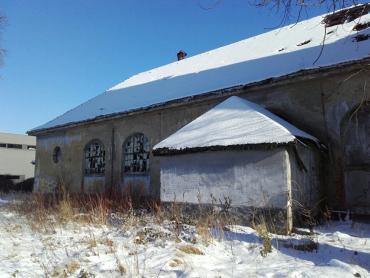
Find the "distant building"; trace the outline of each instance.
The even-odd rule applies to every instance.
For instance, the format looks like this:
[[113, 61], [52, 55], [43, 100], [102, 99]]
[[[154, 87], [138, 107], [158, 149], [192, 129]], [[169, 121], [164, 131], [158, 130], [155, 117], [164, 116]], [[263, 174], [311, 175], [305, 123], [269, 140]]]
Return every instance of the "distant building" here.
[[36, 146], [36, 137], [18, 134], [4, 133], [0, 133], [0, 177], [10, 179], [14, 182], [20, 182], [26, 179], [34, 177], [35, 160]]

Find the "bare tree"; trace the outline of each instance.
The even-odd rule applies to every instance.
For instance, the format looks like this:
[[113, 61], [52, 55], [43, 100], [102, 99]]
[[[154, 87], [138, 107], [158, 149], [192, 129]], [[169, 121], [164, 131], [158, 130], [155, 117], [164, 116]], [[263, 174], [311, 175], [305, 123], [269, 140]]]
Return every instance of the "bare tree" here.
[[339, 9], [343, 9], [348, 7], [359, 3], [359, 0], [254, 0], [254, 5], [258, 7], [265, 7], [275, 11], [283, 13], [283, 17], [281, 25], [288, 21], [292, 16], [296, 18], [296, 22], [300, 20], [302, 13], [307, 12], [309, 8], [321, 7], [325, 6], [328, 12], [333, 12]]
[[[278, 27], [290, 20], [292, 16], [296, 17], [296, 24], [301, 18], [302, 12], [307, 12], [310, 8], [326, 6], [328, 14], [324, 18], [322, 22], [325, 26], [320, 52], [319, 54], [313, 63], [314, 64], [320, 59], [325, 45], [327, 33], [327, 27], [335, 26], [347, 22], [351, 22], [369, 13], [370, 11], [370, 3], [367, 3], [359, 5], [360, 1], [356, 0], [254, 0], [257, 7], [269, 8], [281, 13], [283, 13], [283, 17]], [[357, 23], [352, 30], [358, 31], [370, 27], [370, 23]], [[369, 39], [369, 35], [360, 34], [354, 37], [354, 40], [359, 41]]]
[[329, 10], [329, 11], [333, 11], [339, 9], [345, 8], [359, 3], [357, 0], [258, 0], [254, 3], [258, 6], [268, 6], [278, 10], [283, 9], [288, 11], [298, 7], [299, 8], [307, 8], [321, 6], [325, 5]]
[[[249, 0], [251, 5], [262, 8], [267, 8], [278, 13], [282, 13], [283, 17], [279, 25], [272, 28], [275, 28], [281, 26], [285, 23], [295, 17], [296, 23], [300, 20], [303, 13], [307, 14], [309, 9], [321, 7], [325, 7], [328, 13], [337, 11], [339, 9], [343, 9], [361, 3], [361, 0]], [[225, 0], [216, 0], [206, 1], [207, 4], [203, 3], [203, 0], [198, 0], [198, 5], [201, 9], [206, 10], [211, 10], [222, 4]], [[365, 6], [370, 3], [366, 3]]]

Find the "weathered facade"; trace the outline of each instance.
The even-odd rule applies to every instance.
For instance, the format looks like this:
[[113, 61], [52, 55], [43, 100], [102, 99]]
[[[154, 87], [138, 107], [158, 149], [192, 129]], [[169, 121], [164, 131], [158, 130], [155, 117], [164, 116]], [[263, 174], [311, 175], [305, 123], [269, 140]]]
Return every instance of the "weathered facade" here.
[[[237, 95], [257, 103], [287, 120], [296, 126], [311, 133], [329, 148], [324, 156], [326, 168], [323, 177], [325, 185], [324, 192], [330, 207], [338, 209], [350, 209], [360, 212], [370, 212], [370, 192], [366, 190], [370, 183], [369, 164], [370, 151], [369, 146], [369, 100], [370, 90], [366, 85], [370, 80], [367, 62], [360, 63], [302, 73], [291, 77], [224, 91], [189, 100], [173, 102], [161, 107], [151, 109], [80, 124], [41, 132], [37, 134], [37, 149], [36, 180], [35, 189], [40, 190], [53, 190], [60, 176], [76, 191], [86, 190], [92, 181], [100, 191], [108, 190], [113, 186], [121, 186], [126, 176], [123, 172], [123, 144], [130, 135], [141, 132], [148, 138], [149, 146], [153, 146], [224, 99], [226, 95]], [[105, 147], [105, 173], [103, 177], [85, 177], [83, 160], [85, 147], [90, 141], [99, 139]], [[158, 158], [150, 156], [148, 176], [150, 181], [150, 191], [158, 197], [160, 184]], [[53, 151], [58, 145], [61, 150], [61, 160], [57, 163], [53, 162]]]
[[301, 149], [300, 158], [304, 160], [309, 171], [301, 170], [293, 154], [284, 146], [273, 149], [265, 149], [221, 151], [175, 155], [161, 157], [161, 201], [170, 202], [174, 201], [197, 204], [201, 203], [217, 205], [226, 198], [231, 201], [232, 206], [242, 206], [260, 208], [273, 208], [286, 209], [289, 197], [308, 208], [313, 208], [314, 204], [318, 203], [320, 195], [319, 178], [319, 166], [320, 156], [311, 149]]
[[[271, 32], [164, 66], [132, 77], [63, 115], [28, 133], [37, 136], [36, 172], [35, 189], [41, 191], [53, 191], [57, 183], [63, 183], [73, 191], [101, 192], [130, 185], [141, 186], [154, 196], [159, 197], [160, 188], [159, 159], [151, 154], [153, 146], [230, 96], [235, 95], [258, 104], [319, 139], [328, 149], [322, 153], [323, 166], [321, 180], [323, 196], [330, 209], [348, 209], [355, 213], [370, 214], [370, 118], [369, 114], [370, 90], [368, 85], [370, 80], [369, 36], [367, 25], [359, 31], [357, 19], [362, 22], [370, 19], [367, 3], [363, 12], [342, 22], [326, 23], [330, 16], [318, 17], [283, 28], [278, 32]], [[328, 34], [322, 49], [322, 33]], [[339, 16], [347, 16], [347, 12], [340, 12]], [[344, 24], [343, 28], [338, 28], [337, 24]]]
[[[273, 210], [281, 212], [285, 219], [284, 224], [290, 233], [292, 229], [294, 216], [300, 218], [309, 210], [312, 217], [316, 216], [319, 210], [319, 206], [322, 196], [320, 180], [320, 153], [315, 146], [281, 146], [270, 149], [262, 147], [245, 150], [234, 150], [201, 152], [160, 157], [161, 165], [161, 202], [179, 202], [199, 206], [199, 204], [221, 206], [229, 206], [240, 210], [247, 209], [254, 209]], [[294, 153], [293, 148], [299, 149]]]

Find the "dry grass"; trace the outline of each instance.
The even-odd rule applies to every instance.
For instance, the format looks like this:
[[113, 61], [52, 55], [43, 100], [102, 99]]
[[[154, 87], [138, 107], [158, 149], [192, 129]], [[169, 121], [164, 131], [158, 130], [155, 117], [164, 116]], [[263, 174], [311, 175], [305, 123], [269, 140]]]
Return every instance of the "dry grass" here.
[[89, 238], [88, 241], [87, 239], [85, 243], [86, 243], [89, 249], [92, 249], [97, 247], [97, 242], [95, 238], [93, 237], [91, 238]]
[[179, 250], [187, 254], [202, 255], [204, 255], [204, 253], [199, 249], [198, 248], [191, 245], [182, 245], [178, 247]]
[[72, 261], [68, 264], [66, 266], [66, 272], [71, 275], [72, 274], [76, 272], [80, 267], [80, 264], [76, 261], [74, 260]]
[[45, 266], [45, 277], [60, 277], [64, 278], [65, 277], [69, 277], [75, 273], [76, 273], [79, 268], [81, 267], [79, 262], [75, 260], [73, 260], [67, 264], [64, 268], [60, 267], [57, 267], [49, 274]]
[[[228, 210], [231, 205], [230, 201], [225, 200], [225, 204], [221, 203], [221, 209], [207, 208], [199, 205], [198, 213], [190, 216], [186, 215], [186, 208], [183, 204], [177, 203], [175, 199], [169, 209], [165, 210], [155, 201], [141, 203], [142, 199], [136, 198], [139, 204], [135, 202], [128, 196], [117, 193], [103, 194], [71, 194], [61, 187], [57, 194], [43, 194], [33, 193], [15, 206], [18, 211], [22, 214], [28, 215], [31, 222], [31, 227], [52, 233], [55, 229], [55, 225], [62, 225], [70, 222], [74, 222], [97, 225], [103, 225], [110, 224], [111, 220], [110, 216], [112, 212], [123, 217], [124, 221], [118, 225], [127, 230], [144, 225], [148, 222], [153, 220], [160, 224], [169, 219], [174, 223], [174, 229], [173, 231], [178, 239], [184, 224], [195, 224], [197, 235], [201, 238], [201, 243], [207, 246], [214, 240], [215, 232], [221, 238], [223, 237], [224, 229], [227, 225], [232, 224], [228, 214]], [[265, 256], [272, 251], [271, 237], [269, 231], [269, 227], [263, 217], [257, 220], [253, 226], [262, 240], [261, 255]], [[97, 240], [92, 236], [85, 241], [92, 253], [99, 243], [108, 246], [107, 252], [116, 253], [116, 248], [114, 242], [108, 239]], [[186, 245], [178, 247], [182, 252], [193, 254], [204, 254], [199, 249], [190, 245]], [[135, 244], [146, 244], [145, 239], [139, 235], [134, 240]], [[150, 208], [151, 214], [145, 213], [140, 213], [135, 209], [141, 207]], [[197, 243], [196, 235], [190, 242]]]
[[117, 255], [116, 258], [116, 262], [118, 271], [122, 277], [127, 272], [126, 269], [119, 258], [118, 257]]
[[59, 219], [63, 222], [71, 220], [75, 214], [73, 208], [71, 201], [71, 199], [67, 197], [68, 198], [63, 198], [59, 203], [57, 209], [57, 210], [59, 213]]
[[114, 246], [114, 241], [108, 238], [104, 238], [104, 239], [100, 241], [100, 243], [105, 245], [111, 248], [115, 247]]
[[184, 264], [183, 261], [177, 258], [174, 258], [169, 264], [169, 266], [175, 268], [175, 267], [179, 267], [179, 266]]
[[[222, 231], [227, 222], [227, 217], [216, 210], [208, 209], [202, 209], [200, 213], [190, 217], [186, 215], [186, 211], [182, 204], [175, 204], [167, 211], [156, 202], [136, 204], [128, 197], [117, 194], [112, 196], [108, 194], [73, 194], [63, 190], [59, 194], [40, 194], [36, 193], [30, 194], [22, 201], [14, 204], [14, 208], [22, 215], [29, 219], [32, 227], [42, 233], [56, 231], [66, 228], [74, 228], [77, 232], [81, 229], [84, 233], [82, 237], [78, 239], [78, 245], [84, 257], [79, 261], [72, 261], [66, 265], [58, 263], [59, 269], [52, 265], [45, 268], [45, 276], [65, 277], [69, 276], [88, 277], [89, 273], [85, 267], [87, 257], [99, 256], [105, 252], [116, 258], [115, 272], [123, 276], [145, 271], [137, 251], [130, 251], [127, 258], [118, 257], [117, 250], [121, 251], [119, 242], [115, 242], [111, 239], [96, 232], [95, 226], [106, 225], [112, 225], [112, 214], [117, 215], [117, 227], [131, 233], [138, 249], [146, 247], [137, 245], [147, 245], [149, 241], [139, 233], [137, 238], [132, 231], [137, 232], [144, 227], [148, 227], [154, 223], [163, 224], [165, 236], [157, 235], [155, 229], [153, 238], [161, 244], [168, 240], [179, 240], [177, 257], [192, 255], [205, 255], [201, 248], [192, 245], [198, 241], [206, 246], [214, 241], [210, 228]], [[171, 267], [181, 267], [186, 265], [186, 260], [174, 258], [167, 265]], [[58, 247], [53, 247], [53, 241], [45, 240], [45, 247], [52, 252]], [[69, 259], [73, 258], [73, 250], [65, 250]], [[194, 228], [184, 224], [195, 224], [196, 232], [194, 235]], [[85, 229], [91, 232], [87, 235]], [[141, 207], [146, 209], [136, 209]], [[78, 224], [83, 224], [83, 228]]]
[[271, 253], [272, 251], [272, 240], [269, 232], [267, 226], [265, 219], [261, 217], [258, 224], [254, 224], [253, 227], [262, 240], [262, 247], [260, 251], [261, 256], [266, 257], [268, 253]]
[[[210, 225], [209, 221], [205, 220], [207, 221], [198, 221], [198, 225], [197, 223], [196, 228], [197, 234], [201, 237], [203, 245], [207, 246], [211, 243], [213, 239], [209, 229]], [[194, 241], [193, 243], [195, 243]]]
[[[62, 188], [65, 187], [59, 187], [58, 193], [48, 194], [34, 193], [30, 194], [21, 201], [10, 205], [12, 208], [22, 215], [26, 215], [31, 222], [31, 227], [35, 230], [40, 230], [49, 231], [54, 229], [54, 224], [64, 224], [70, 222], [77, 222], [85, 224], [103, 225], [108, 224], [109, 218], [111, 212], [127, 216], [133, 215], [132, 211], [136, 208], [147, 207], [149, 202], [152, 207], [156, 206], [154, 201], [139, 199], [138, 203], [134, 203], [130, 196], [117, 193], [97, 194], [85, 194], [77, 193], [73, 194]], [[132, 226], [138, 217], [132, 217]], [[161, 210], [157, 207], [156, 210]]]

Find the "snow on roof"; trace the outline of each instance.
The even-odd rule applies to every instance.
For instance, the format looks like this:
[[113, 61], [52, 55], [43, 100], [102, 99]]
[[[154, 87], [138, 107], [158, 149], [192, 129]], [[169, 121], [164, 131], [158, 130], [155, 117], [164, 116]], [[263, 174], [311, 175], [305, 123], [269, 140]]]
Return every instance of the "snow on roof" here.
[[161, 142], [154, 146], [154, 150], [164, 149], [175, 150], [179, 150], [217, 146], [225, 146], [272, 143], [282, 144], [292, 142], [299, 137], [309, 139], [318, 142], [316, 138], [301, 130], [255, 103], [246, 100], [239, 97], [233, 96], [226, 100], [188, 124]]
[[[369, 38], [370, 28], [359, 30], [353, 27], [363, 23], [365, 27], [370, 20], [370, 14], [366, 14], [355, 20], [326, 28], [325, 46], [322, 50], [322, 46], [325, 33], [324, 16], [319, 16], [253, 37], [210, 51], [160, 67], [135, 75], [92, 99], [82, 104], [49, 122], [30, 131], [35, 131], [93, 119], [102, 116], [131, 111], [182, 98], [240, 85], [244, 85], [274, 77], [279, 77], [305, 69], [310, 69], [333, 65], [348, 61], [359, 60], [369, 56], [370, 42]], [[358, 40], [353, 38], [360, 35]]]

